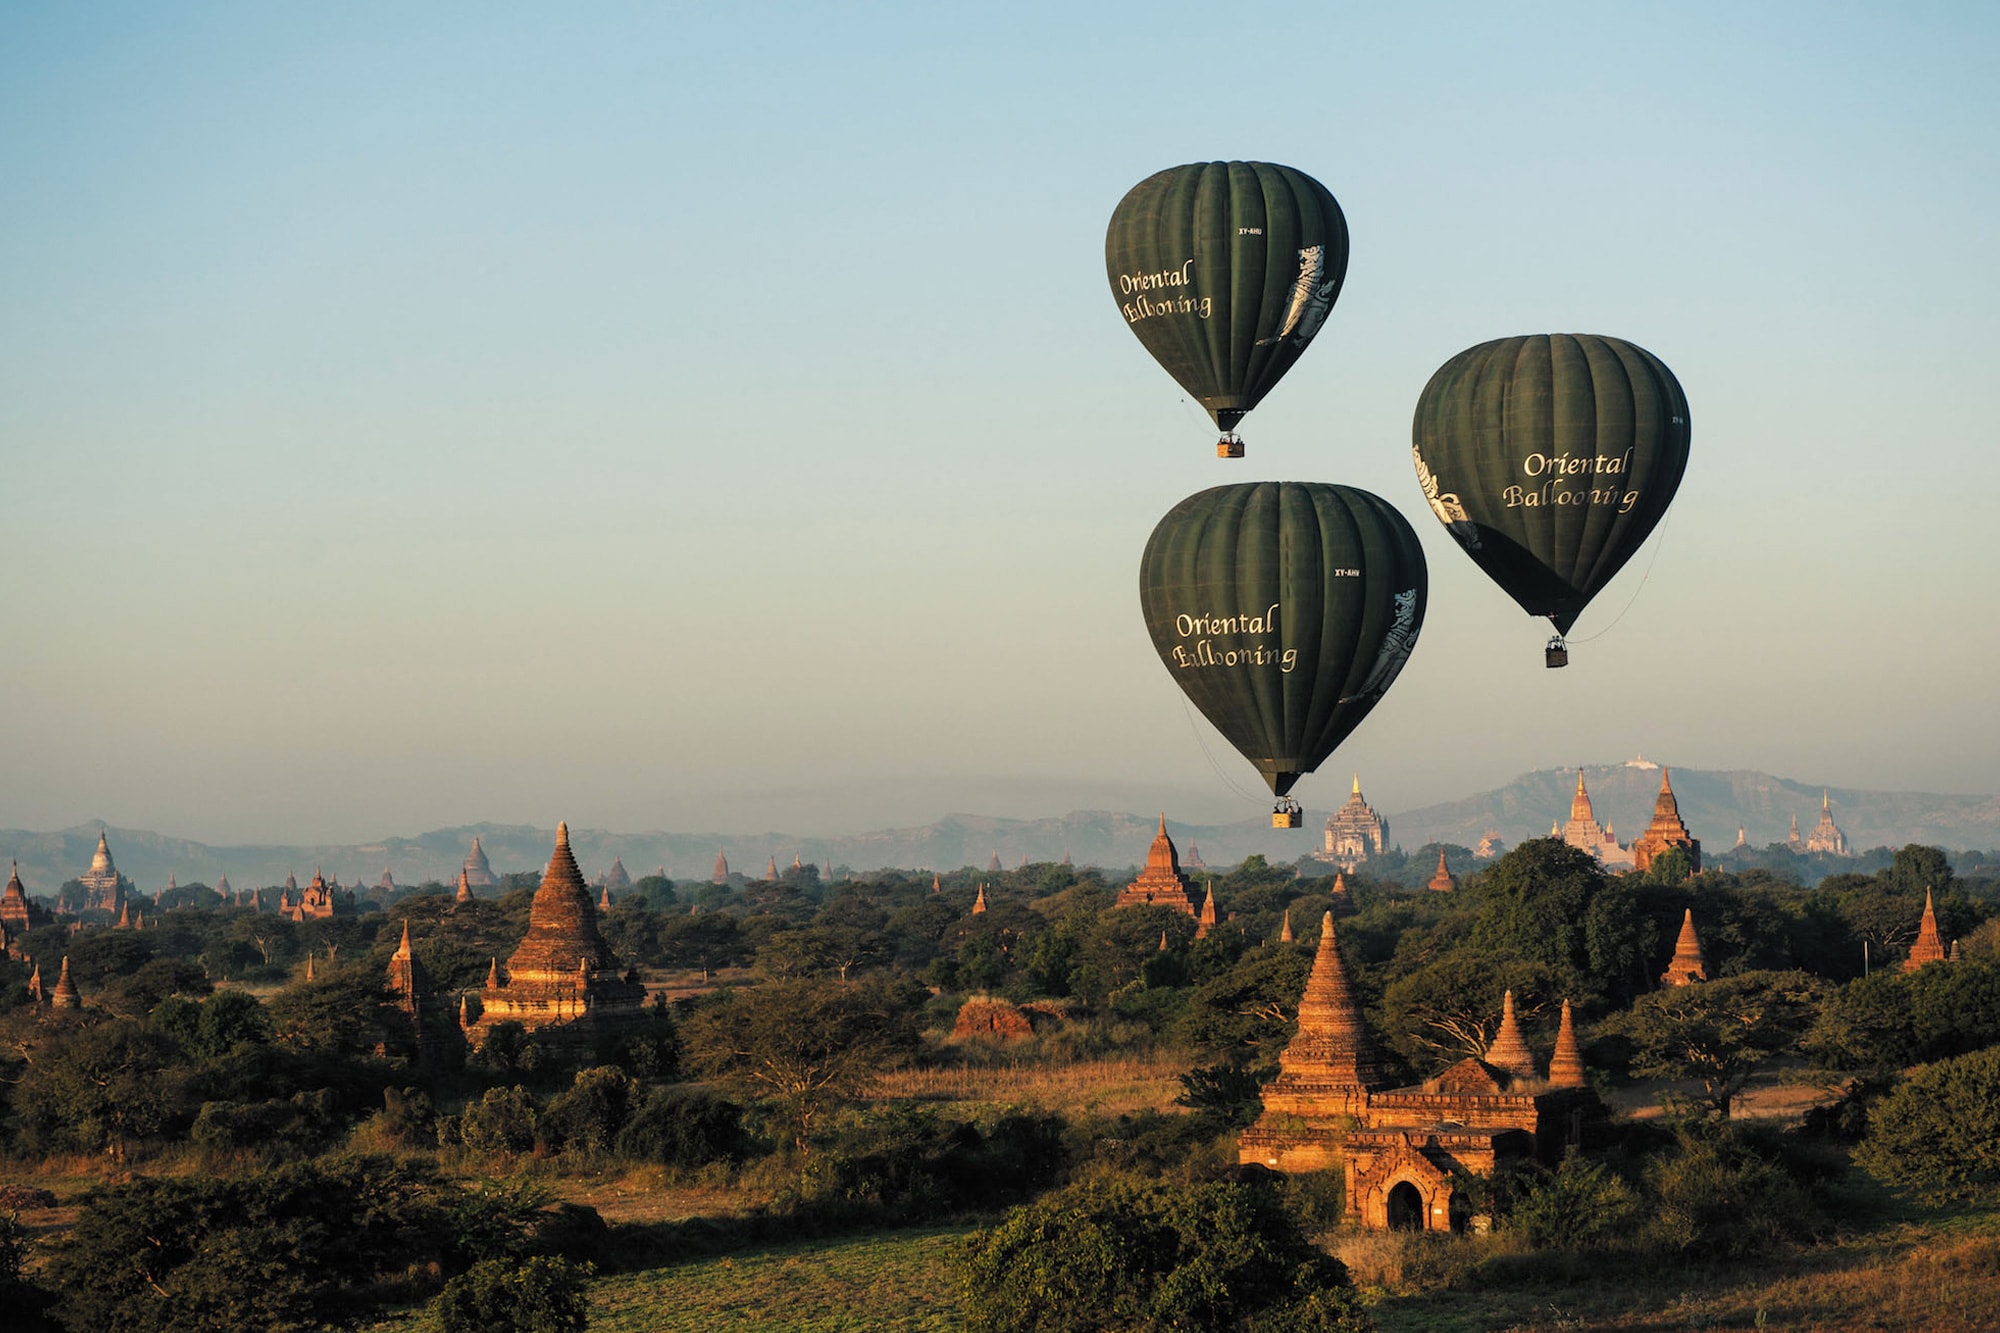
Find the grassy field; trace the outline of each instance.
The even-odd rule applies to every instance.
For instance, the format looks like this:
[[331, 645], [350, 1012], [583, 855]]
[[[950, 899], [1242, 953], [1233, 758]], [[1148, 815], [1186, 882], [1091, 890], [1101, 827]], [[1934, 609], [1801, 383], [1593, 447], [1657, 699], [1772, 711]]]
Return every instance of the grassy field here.
[[798, 1243], [707, 1261], [611, 1277], [594, 1285], [590, 1328], [596, 1333], [737, 1333], [781, 1329], [802, 1333], [841, 1333], [879, 1330], [883, 1333], [948, 1333], [959, 1329], [956, 1270], [951, 1257], [966, 1228], [893, 1232], [852, 1239]]

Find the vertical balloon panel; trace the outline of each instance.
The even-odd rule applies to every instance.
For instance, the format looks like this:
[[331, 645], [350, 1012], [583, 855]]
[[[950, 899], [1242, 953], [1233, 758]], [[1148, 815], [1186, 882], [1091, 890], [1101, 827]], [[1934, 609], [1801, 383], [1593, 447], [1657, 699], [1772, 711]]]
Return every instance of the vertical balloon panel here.
[[1139, 594], [1148, 631], [1164, 665], [1188, 697], [1282, 797], [1301, 775], [1315, 770], [1369, 713], [1398, 675], [1420, 632], [1427, 599], [1427, 570], [1415, 533], [1395, 509], [1367, 491], [1320, 483], [1261, 482], [1214, 488], [1179, 502], [1157, 525], [1142, 556]]

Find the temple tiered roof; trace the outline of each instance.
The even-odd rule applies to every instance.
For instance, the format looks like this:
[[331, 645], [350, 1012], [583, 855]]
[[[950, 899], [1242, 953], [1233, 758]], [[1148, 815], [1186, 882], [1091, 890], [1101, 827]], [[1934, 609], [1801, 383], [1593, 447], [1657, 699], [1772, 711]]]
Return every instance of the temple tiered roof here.
[[1700, 870], [1700, 844], [1692, 835], [1679, 815], [1676, 798], [1671, 788], [1669, 771], [1663, 768], [1660, 792], [1657, 796], [1652, 820], [1647, 829], [1632, 845], [1634, 869], [1641, 871], [1648, 870], [1656, 858], [1670, 847], [1679, 847], [1687, 853], [1693, 871]]
[[1326, 821], [1322, 848], [1314, 853], [1315, 859], [1336, 863], [1351, 868], [1368, 857], [1381, 855], [1389, 836], [1388, 823], [1364, 800], [1357, 773], [1353, 780], [1349, 799]]

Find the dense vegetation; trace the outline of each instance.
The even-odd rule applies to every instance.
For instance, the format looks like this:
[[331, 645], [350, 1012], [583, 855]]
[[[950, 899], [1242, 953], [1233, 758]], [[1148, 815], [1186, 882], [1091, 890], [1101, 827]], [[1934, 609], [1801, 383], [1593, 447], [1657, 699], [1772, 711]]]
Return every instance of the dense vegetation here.
[[[530, 887], [462, 906], [439, 888], [354, 916], [298, 925], [221, 903], [198, 885], [141, 931], [44, 925], [24, 941], [49, 976], [64, 954], [89, 1007], [66, 1015], [28, 1005], [24, 963], [0, 962], [0, 1182], [88, 1175], [73, 1222], [0, 1232], [0, 1298], [69, 1328], [315, 1327], [428, 1300], [433, 1327], [575, 1326], [586, 1261], [604, 1273], [790, 1237], [1017, 1211], [967, 1250], [964, 1317], [983, 1329], [1082, 1327], [1349, 1328], [1367, 1321], [1339, 1267], [1302, 1239], [1339, 1223], [1339, 1181], [1272, 1181], [1236, 1167], [1228, 1134], [1253, 1117], [1303, 985], [1322, 912], [1335, 911], [1348, 968], [1394, 1077], [1413, 1081], [1486, 1047], [1507, 989], [1536, 1048], [1548, 1051], [1561, 1002], [1571, 1000], [1598, 1080], [1666, 1079], [1668, 1119], [1614, 1123], [1586, 1155], [1472, 1184], [1497, 1233], [1537, 1254], [1705, 1264], [1776, 1252], [1860, 1225], [1853, 1163], [1915, 1199], [1995, 1202], [1992, 1107], [2000, 1103], [2000, 883], [1956, 877], [1942, 852], [1906, 846], [1870, 874], [1834, 874], [1810, 889], [1763, 869], [1607, 877], [1588, 856], [1540, 839], [1479, 870], [1448, 896], [1362, 873], [1336, 903], [1330, 878], [1253, 858], [1209, 881], [1229, 921], [1200, 940], [1189, 917], [1159, 908], [1110, 909], [1114, 888], [1097, 872], [1052, 865], [941, 880], [887, 872], [822, 883], [814, 867], [728, 887], [644, 879], [601, 922], [616, 951], [667, 987], [645, 1020], [582, 1060], [556, 1058], [528, 1032], [503, 1025], [480, 1051], [421, 1061], [409, 1020], [383, 988], [388, 957], [407, 921], [418, 958], [445, 992], [475, 989], [524, 932]], [[1133, 1115], [871, 1099], [885, 1071], [1048, 1067], [1132, 1054], [1171, 1057], [1185, 1070], [1179, 1104]], [[525, 1161], [581, 1170], [642, 1166], [751, 1200], [722, 1217], [616, 1228], [534, 1192], [466, 1183], [515, 1175]], [[1745, 1082], [1777, 1062], [1827, 1090], [1821, 1108], [1791, 1132], [1736, 1124]], [[954, 1016], [971, 995], [1028, 1005], [1034, 1033], [1009, 1043], [949, 1040]], [[1657, 981], [1685, 911], [1692, 911], [1713, 981], [1663, 992]], [[1927, 890], [1962, 961], [1901, 973]], [[1026, 1303], [1021, 1281], [1069, 1296]], [[1166, 1308], [1206, 1311], [1171, 1326]]]

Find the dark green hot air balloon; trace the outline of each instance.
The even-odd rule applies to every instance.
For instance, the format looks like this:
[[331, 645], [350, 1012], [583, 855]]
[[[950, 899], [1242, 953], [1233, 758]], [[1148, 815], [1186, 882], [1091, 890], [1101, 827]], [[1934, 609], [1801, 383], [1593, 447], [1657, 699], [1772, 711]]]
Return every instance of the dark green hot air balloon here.
[[[1300, 775], [1311, 772], [1353, 731], [1395, 680], [1418, 637], [1427, 601], [1427, 570], [1417, 535], [1392, 505], [1365, 490], [1320, 483], [1264, 482], [1215, 487], [1181, 501], [1155, 526], [1141, 561], [1140, 594], [1146, 625], [1161, 659], [1187, 696], [1284, 799]], [[1296, 805], [1281, 799], [1280, 812], [1290, 811], [1296, 827]]]
[[1549, 644], [1548, 665], [1566, 664], [1565, 636], [1589, 601], [1635, 553], [1666, 512], [1687, 464], [1690, 417], [1683, 389], [1667, 366], [1646, 350], [1615, 337], [1558, 334], [1514, 337], [1481, 344], [1455, 356], [1434, 374], [1420, 396], [1413, 423], [1413, 454], [1418, 479], [1433, 510], [1472, 559], [1530, 614], [1550, 618], [1559, 636]]
[[1134, 186], [1115, 209], [1106, 237], [1107, 272], [1114, 297], [1127, 324], [1166, 371], [1206, 408], [1224, 434], [1217, 453], [1226, 457], [1243, 456], [1233, 429], [1293, 365], [1319, 330], [1338, 295], [1348, 262], [1348, 232], [1339, 204], [1319, 181], [1287, 166], [1241, 161], [1190, 164], [1160, 172]]

